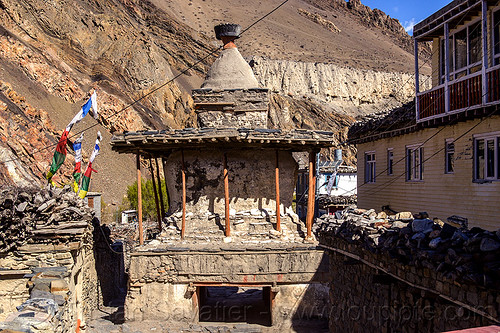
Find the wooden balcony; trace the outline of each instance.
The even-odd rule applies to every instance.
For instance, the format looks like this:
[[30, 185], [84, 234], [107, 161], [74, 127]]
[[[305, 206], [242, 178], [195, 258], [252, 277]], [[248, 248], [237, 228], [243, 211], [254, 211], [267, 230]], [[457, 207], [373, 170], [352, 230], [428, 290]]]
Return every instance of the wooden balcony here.
[[417, 94], [417, 122], [427, 121], [428, 120], [445, 116], [451, 114], [463, 112], [477, 108], [499, 103], [500, 101], [500, 66], [496, 66], [486, 70], [486, 83], [487, 91], [483, 91], [483, 78], [481, 72], [474, 73], [456, 80], [435, 87], [430, 90]]

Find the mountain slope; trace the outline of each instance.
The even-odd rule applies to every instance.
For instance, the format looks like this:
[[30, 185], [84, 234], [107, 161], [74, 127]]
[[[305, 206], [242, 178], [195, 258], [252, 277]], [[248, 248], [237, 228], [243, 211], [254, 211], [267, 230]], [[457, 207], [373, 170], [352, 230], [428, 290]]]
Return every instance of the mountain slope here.
[[[392, 19], [379, 10], [372, 10], [362, 4], [357, 0], [347, 2], [343, 0], [290, 0], [278, 10], [262, 21], [254, 28], [243, 35], [237, 44], [244, 57], [259, 55], [274, 59], [310, 62], [322, 62], [364, 69], [383, 71], [413, 73], [414, 69], [413, 53], [411, 39], [397, 20]], [[260, 17], [280, 4], [283, 0], [255, 0], [251, 2], [247, 0], [228, 0], [224, 1], [214, 0], [151, 0], [154, 4], [172, 14], [179, 22], [183, 22], [209, 37], [213, 35], [213, 25], [223, 22], [233, 22], [241, 24], [243, 28], [247, 27]], [[426, 47], [422, 54], [422, 59], [428, 58], [430, 48]], [[426, 65], [422, 73], [429, 74], [431, 69]], [[331, 28], [332, 23], [339, 31]]]
[[[89, 117], [74, 127], [74, 133], [94, 125], [84, 134], [84, 160], [91, 150], [98, 129], [104, 134], [101, 153], [96, 159], [91, 191], [102, 191], [105, 203], [119, 204], [127, 186], [135, 181], [135, 165], [133, 156], [119, 155], [111, 151], [108, 141], [114, 131], [191, 127], [197, 125], [189, 90], [199, 87], [208, 68], [217, 55], [209, 56], [183, 76], [136, 103], [134, 101], [157, 88], [178, 73], [202, 59], [219, 46], [212, 32], [214, 24], [230, 21], [247, 27], [282, 1], [275, 0], [266, 1], [166, 0], [0, 0], [0, 77], [3, 89], [0, 94], [0, 184], [44, 184], [44, 174], [48, 169], [54, 147], [63, 129], [85, 101], [90, 91], [97, 90], [100, 117], [97, 122]], [[333, 63], [339, 72], [355, 69], [413, 73], [412, 56], [396, 23], [386, 18], [388, 25], [373, 24], [369, 26], [360, 22], [367, 18], [385, 17], [380, 13], [363, 15], [343, 6], [328, 6], [318, 0], [290, 0], [287, 4], [244, 34], [237, 43], [244, 57], [263, 56], [291, 63], [306, 60], [315, 64], [297, 64], [307, 70], [290, 72], [271, 62], [266, 63], [270, 74], [257, 73], [260, 81], [274, 90], [270, 119], [272, 126], [326, 129], [339, 131], [339, 141], [343, 140], [346, 128], [356, 116], [369, 110], [402, 102], [393, 96], [390, 84], [400, 85], [403, 74], [394, 74], [395, 80], [385, 80], [379, 93], [364, 100], [365, 96], [353, 96], [351, 87], [341, 97], [345, 105], [353, 97], [355, 102], [365, 106], [349, 108], [328, 100], [328, 96], [307, 87], [292, 91], [274, 81], [280, 75], [318, 76], [317, 82], [333, 79], [317, 70], [324, 63]], [[73, 166], [70, 155], [62, 172], [55, 177], [55, 181], [67, 182]], [[349, 74], [349, 86], [360, 80], [358, 74]], [[302, 81], [314, 87], [316, 79]], [[30, 154], [42, 148], [40, 153]]]

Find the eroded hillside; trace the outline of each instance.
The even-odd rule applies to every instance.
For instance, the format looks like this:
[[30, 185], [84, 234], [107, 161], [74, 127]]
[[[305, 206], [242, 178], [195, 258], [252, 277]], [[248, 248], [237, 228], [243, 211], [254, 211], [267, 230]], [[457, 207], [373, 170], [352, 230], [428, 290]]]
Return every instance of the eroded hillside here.
[[[253, 4], [239, 0], [220, 2], [213, 0], [166, 1], [154, 0], [94, 0], [56, 1], [34, 0], [0, 0], [0, 76], [2, 88], [0, 92], [0, 183], [45, 185], [44, 174], [48, 169], [54, 147], [64, 128], [85, 101], [89, 92], [95, 89], [98, 95], [99, 117], [97, 122], [89, 117], [74, 127], [74, 133], [93, 125], [86, 133], [83, 146], [85, 160], [90, 151], [98, 129], [104, 134], [101, 152], [93, 166], [98, 172], [93, 175], [92, 191], [102, 191], [105, 203], [120, 203], [125, 190], [135, 179], [133, 157], [111, 152], [108, 141], [114, 131], [191, 127], [197, 125], [189, 90], [199, 87], [208, 68], [216, 57], [207, 55], [218, 47], [212, 32], [213, 24], [231, 20], [246, 27], [277, 5], [278, 1], [257, 1]], [[369, 29], [360, 22], [353, 24], [352, 15], [346, 8], [325, 7], [318, 1], [291, 0], [286, 5], [243, 35], [237, 43], [243, 55], [254, 58], [254, 70], [261, 84], [274, 92], [271, 103], [270, 122], [272, 126], [325, 129], [337, 132], [339, 142], [344, 141], [347, 128], [357, 115], [396, 105], [412, 97], [411, 84], [398, 94], [394, 89], [410, 76], [411, 53], [404, 44], [397, 42], [399, 33], [374, 25]], [[72, 168], [71, 149], [63, 169], [54, 179], [65, 184]], [[154, 90], [193, 64], [197, 64], [184, 75], [135, 103], [137, 99]], [[362, 93], [364, 84], [369, 89], [378, 87], [375, 93]], [[265, 60], [264, 55], [278, 60]], [[383, 69], [387, 74], [377, 73]]]

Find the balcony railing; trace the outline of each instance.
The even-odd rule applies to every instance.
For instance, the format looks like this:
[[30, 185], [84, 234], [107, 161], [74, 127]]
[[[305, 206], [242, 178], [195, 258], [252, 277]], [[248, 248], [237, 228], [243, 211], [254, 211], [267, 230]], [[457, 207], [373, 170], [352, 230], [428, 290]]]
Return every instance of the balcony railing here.
[[[418, 122], [423, 121], [444, 116], [451, 113], [457, 113], [491, 104], [495, 104], [500, 102], [500, 66], [496, 66], [486, 71], [486, 78], [488, 90], [487, 93], [483, 92], [482, 83], [482, 72], [477, 72], [448, 83], [448, 90], [445, 84], [440, 85], [430, 90], [417, 94]], [[446, 93], [448, 93], [448, 104], [446, 101]]]
[[440, 85], [418, 96], [419, 100], [419, 119], [426, 118], [439, 115], [444, 112], [445, 108], [445, 92], [444, 85]]

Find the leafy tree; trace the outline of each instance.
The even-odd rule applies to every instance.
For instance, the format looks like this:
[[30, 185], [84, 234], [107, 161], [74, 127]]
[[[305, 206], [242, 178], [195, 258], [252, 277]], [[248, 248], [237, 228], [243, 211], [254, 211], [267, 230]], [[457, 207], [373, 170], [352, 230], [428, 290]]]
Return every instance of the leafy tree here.
[[[151, 219], [157, 219], [156, 211], [155, 196], [153, 187], [153, 183], [151, 179], [146, 180], [142, 179], [141, 182], [141, 191], [142, 203], [143, 217]], [[138, 209], [137, 182], [136, 180], [133, 184], [127, 187], [127, 196], [125, 201], [124, 197], [124, 204], [126, 200], [128, 200], [130, 209]], [[166, 184], [163, 178], [160, 183], [162, 192], [165, 210], [166, 212], [168, 209], [168, 200], [166, 192]], [[158, 195], [158, 200], [160, 200], [159, 193]]]

